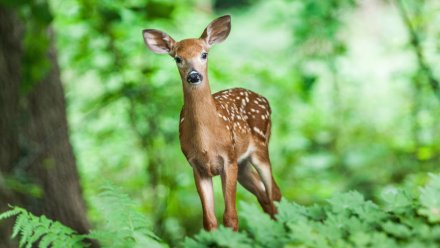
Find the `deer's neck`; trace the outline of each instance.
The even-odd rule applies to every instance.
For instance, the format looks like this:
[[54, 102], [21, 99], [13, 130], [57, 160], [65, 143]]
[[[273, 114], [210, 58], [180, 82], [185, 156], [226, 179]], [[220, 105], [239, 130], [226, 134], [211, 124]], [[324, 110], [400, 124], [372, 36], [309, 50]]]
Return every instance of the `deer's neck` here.
[[217, 122], [217, 112], [214, 100], [212, 96], [208, 81], [206, 81], [201, 85], [194, 87], [184, 87], [184, 107], [185, 121], [187, 121], [193, 131], [199, 131], [204, 128], [211, 126], [215, 126]]

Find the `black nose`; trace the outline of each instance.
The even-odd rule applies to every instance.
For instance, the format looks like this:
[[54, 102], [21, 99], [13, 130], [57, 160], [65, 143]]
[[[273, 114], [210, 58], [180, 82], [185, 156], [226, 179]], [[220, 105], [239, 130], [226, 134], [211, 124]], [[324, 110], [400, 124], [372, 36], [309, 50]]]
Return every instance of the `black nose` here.
[[187, 78], [187, 82], [194, 84], [197, 83], [201, 82], [203, 79], [202, 75], [196, 71], [192, 71], [188, 74]]

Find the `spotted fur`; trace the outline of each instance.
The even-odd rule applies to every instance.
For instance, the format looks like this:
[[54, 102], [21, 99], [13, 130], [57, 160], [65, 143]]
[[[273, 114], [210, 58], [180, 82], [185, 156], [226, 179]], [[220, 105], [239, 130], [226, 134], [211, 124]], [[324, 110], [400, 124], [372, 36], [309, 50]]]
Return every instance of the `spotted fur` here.
[[269, 104], [266, 98], [252, 91], [241, 88], [232, 88], [234, 89], [223, 90], [212, 95], [216, 103], [217, 110], [219, 117], [223, 118], [227, 126], [231, 131], [231, 138], [236, 141], [245, 139], [251, 134], [255, 141], [263, 145], [267, 145], [270, 137], [271, 111]]

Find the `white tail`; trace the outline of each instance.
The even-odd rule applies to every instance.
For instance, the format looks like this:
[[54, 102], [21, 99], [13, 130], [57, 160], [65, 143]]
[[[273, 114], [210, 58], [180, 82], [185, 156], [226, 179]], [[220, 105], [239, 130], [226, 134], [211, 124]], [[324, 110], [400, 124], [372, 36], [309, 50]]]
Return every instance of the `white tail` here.
[[211, 230], [217, 228], [217, 222], [214, 211], [214, 198], [212, 182], [212, 176], [221, 175], [223, 193], [225, 202], [224, 225], [238, 231], [238, 223], [236, 209], [236, 187], [237, 181], [256, 196], [263, 209], [273, 218], [277, 211], [273, 203], [280, 200], [281, 194], [279, 189], [273, 178], [269, 156], [268, 146], [271, 129], [271, 111], [267, 99], [249, 90], [237, 88], [221, 91], [211, 95], [207, 71], [207, 55], [211, 46], [226, 39], [230, 31], [230, 16], [223, 16], [210, 23], [199, 39], [186, 39], [176, 43], [168, 34], [157, 30], [149, 29], [143, 31], [145, 43], [150, 50], [157, 53], [167, 53], [175, 59], [182, 79], [184, 98], [184, 104], [180, 116], [180, 142], [182, 151], [193, 169], [197, 189], [201, 199], [203, 210], [203, 222], [206, 230]]

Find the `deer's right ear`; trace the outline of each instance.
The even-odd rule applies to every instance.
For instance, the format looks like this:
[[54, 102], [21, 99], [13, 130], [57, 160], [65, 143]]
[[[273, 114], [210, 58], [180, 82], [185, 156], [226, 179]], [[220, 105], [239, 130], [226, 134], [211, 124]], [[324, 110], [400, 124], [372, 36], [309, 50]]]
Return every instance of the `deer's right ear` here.
[[161, 31], [153, 29], [144, 29], [143, 32], [144, 41], [148, 48], [152, 51], [156, 53], [161, 54], [170, 53], [172, 50], [175, 43], [175, 41], [167, 34]]

